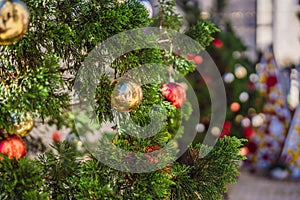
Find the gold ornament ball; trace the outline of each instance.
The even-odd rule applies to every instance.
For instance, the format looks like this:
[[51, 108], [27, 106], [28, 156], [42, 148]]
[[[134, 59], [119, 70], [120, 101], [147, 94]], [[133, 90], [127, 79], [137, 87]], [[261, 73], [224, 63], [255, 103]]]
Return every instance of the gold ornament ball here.
[[111, 103], [113, 108], [118, 111], [123, 112], [129, 112], [137, 108], [140, 104], [142, 100], [143, 96], [142, 89], [139, 84], [138, 84], [133, 80], [130, 78], [117, 78], [110, 84], [115, 87], [114, 88], [111, 97]]
[[21, 39], [27, 31], [29, 23], [29, 12], [26, 5], [21, 1], [20, 0], [8, 1], [4, 0], [0, 0], [0, 45], [9, 45]]
[[25, 122], [21, 122], [20, 124], [16, 124], [15, 127], [15, 133], [20, 136], [23, 137], [25, 136], [33, 129], [34, 125], [34, 121], [31, 119], [30, 119]]

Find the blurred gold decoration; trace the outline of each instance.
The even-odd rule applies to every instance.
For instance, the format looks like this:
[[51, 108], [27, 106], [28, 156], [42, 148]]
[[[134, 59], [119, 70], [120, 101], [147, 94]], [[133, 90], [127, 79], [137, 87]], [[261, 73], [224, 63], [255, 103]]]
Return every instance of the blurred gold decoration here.
[[111, 103], [114, 109], [115, 109], [121, 112], [129, 112], [136, 108], [140, 105], [141, 102], [143, 97], [142, 88], [135, 82], [131, 79], [126, 77], [127, 78], [118, 78], [114, 80], [111, 84], [114, 88], [114, 89], [111, 96]]
[[235, 74], [238, 79], [242, 79], [242, 78], [246, 77], [247, 73], [247, 72], [246, 68], [242, 66], [239, 66], [235, 68]]
[[20, 40], [27, 31], [29, 22], [29, 12], [26, 5], [21, 1], [19, 0], [10, 0], [12, 1], [4, 0], [0, 0], [0, 45], [9, 45]]
[[16, 124], [15, 127], [15, 133], [20, 136], [23, 137], [27, 135], [33, 128], [34, 126], [34, 122], [33, 120], [29, 118], [26, 122], [21, 122], [20, 124]]

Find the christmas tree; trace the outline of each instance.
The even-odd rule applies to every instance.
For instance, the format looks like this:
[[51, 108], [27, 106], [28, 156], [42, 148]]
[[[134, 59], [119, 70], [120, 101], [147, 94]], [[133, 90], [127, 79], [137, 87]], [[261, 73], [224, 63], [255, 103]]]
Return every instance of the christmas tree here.
[[[241, 138], [243, 137], [248, 138], [253, 134], [252, 125], [252, 118], [255, 114], [260, 112], [262, 103], [259, 101], [258, 93], [255, 89], [255, 84], [258, 80], [258, 77], [255, 72], [255, 64], [246, 54], [247, 47], [244, 43], [241, 37], [238, 36], [233, 28], [230, 20], [225, 13], [226, 5], [229, 3], [225, 0], [215, 0], [210, 12], [204, 16], [215, 22], [222, 31], [213, 34], [214, 39], [210, 45], [206, 49], [216, 64], [223, 79], [227, 96], [227, 104], [226, 119], [223, 126], [221, 137], [228, 135], [235, 136]], [[206, 131], [210, 123], [211, 109], [210, 110], [211, 100], [204, 97], [209, 95], [209, 92], [207, 88], [207, 83], [213, 82], [213, 78], [208, 76], [200, 78], [198, 72], [193, 72], [188, 75], [189, 80], [193, 83], [193, 88], [197, 91], [200, 109], [202, 113], [198, 129], [199, 134], [197, 136], [200, 141], [204, 136], [205, 138]]]
[[[209, 133], [210, 137], [201, 144], [193, 142], [195, 127], [199, 119], [198, 103], [193, 89], [184, 76], [197, 69], [203, 75], [216, 71], [206, 67], [199, 62], [191, 62], [187, 57], [202, 52], [203, 64], [211, 62], [203, 50], [213, 40], [212, 35], [218, 29], [211, 23], [200, 19], [183, 34], [179, 32], [181, 25], [181, 19], [174, 11], [175, 1], [159, 0], [159, 12], [155, 15], [149, 1], [68, 1], [26, 0], [23, 5], [20, 1], [1, 1], [0, 3], [1, 36], [0, 113], [1, 138], [0, 149], [1, 153], [0, 170], [0, 199], [221, 199], [227, 183], [234, 182], [237, 175], [238, 161], [244, 159], [238, 153], [243, 141], [233, 137], [226, 137], [218, 141], [216, 137]], [[27, 149], [37, 144], [30, 137], [30, 130], [37, 120], [59, 127], [66, 126], [85, 146], [84, 150], [79, 151], [72, 141], [56, 142], [52, 145], [55, 151], [48, 151], [35, 158], [29, 158], [24, 155], [26, 151], [22, 137], [27, 141]], [[20, 33], [14, 36], [7, 35], [10, 24], [15, 25], [21, 19], [21, 26], [16, 28]], [[214, 73], [215, 77], [215, 84], [208, 84], [209, 90], [222, 81], [218, 79], [218, 73]], [[219, 100], [212, 111], [225, 109]], [[216, 119], [214, 127], [220, 126], [222, 120], [213, 115]], [[213, 103], [218, 95], [214, 90], [210, 95]], [[30, 12], [30, 24], [26, 19]]]

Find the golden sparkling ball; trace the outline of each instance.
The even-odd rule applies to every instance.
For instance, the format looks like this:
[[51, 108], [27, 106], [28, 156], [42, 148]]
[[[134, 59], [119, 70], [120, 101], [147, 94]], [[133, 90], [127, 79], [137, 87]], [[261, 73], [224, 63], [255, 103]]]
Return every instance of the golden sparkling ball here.
[[17, 0], [12, 1], [0, 0], [0, 45], [9, 45], [21, 39], [27, 31], [29, 23], [29, 12], [26, 5], [21, 1]]
[[133, 80], [130, 78], [124, 77], [126, 78], [121, 77], [123, 78], [118, 78], [114, 80], [111, 84], [114, 88], [112, 92], [111, 99], [111, 103], [113, 108], [121, 112], [129, 112], [137, 108], [140, 104], [142, 100], [143, 96], [142, 89], [139, 84], [138, 84]]
[[20, 136], [23, 137], [25, 136], [33, 129], [34, 125], [34, 121], [31, 119], [29, 119], [25, 122], [21, 122], [20, 124], [16, 124], [15, 127], [15, 133]]

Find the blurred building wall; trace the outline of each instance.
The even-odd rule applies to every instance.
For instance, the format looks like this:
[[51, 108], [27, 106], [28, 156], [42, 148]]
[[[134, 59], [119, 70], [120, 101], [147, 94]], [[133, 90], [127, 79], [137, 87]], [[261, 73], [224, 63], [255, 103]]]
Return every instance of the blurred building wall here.
[[[256, 48], [257, 50], [256, 43], [256, 0], [227, 0], [227, 5], [225, 10], [222, 14], [222, 19], [229, 20], [231, 21], [232, 25], [238, 36], [240, 36], [243, 41], [248, 48], [247, 52], [246, 52], [248, 56], [254, 60], [256, 59]], [[204, 12], [210, 12], [215, 0], [199, 0], [201, 7]], [[219, 27], [222, 28], [222, 25]]]
[[[247, 54], [255, 61], [257, 57], [257, 50], [263, 51], [268, 45], [273, 44], [274, 46], [274, 50], [277, 62], [282, 67], [289, 65], [291, 63], [299, 64], [300, 60], [300, 23], [296, 15], [297, 11], [300, 11], [300, 0], [228, 0], [228, 4], [223, 17], [230, 19], [235, 31], [242, 39], [248, 47]], [[214, 0], [199, 0], [203, 11], [209, 12]]]
[[225, 11], [232, 23], [233, 27], [237, 34], [241, 37], [248, 49], [246, 53], [253, 60], [257, 59], [256, 58], [256, 51], [257, 47], [256, 40], [256, 0], [228, 0], [228, 5], [226, 11]]
[[229, 4], [226, 11], [230, 18], [237, 33], [243, 40], [248, 47], [248, 53], [251, 58], [255, 59], [256, 55], [256, 50], [260, 50], [263, 51], [268, 45], [273, 44], [275, 57], [280, 67], [286, 67], [292, 63], [299, 64], [300, 60], [300, 24], [296, 14], [300, 9], [299, 0], [229, 0]]
[[292, 63], [296, 64], [300, 64], [300, 22], [295, 14], [300, 10], [299, 0], [273, 0], [273, 33], [274, 53], [277, 61], [280, 66], [283, 67], [287, 66]]

